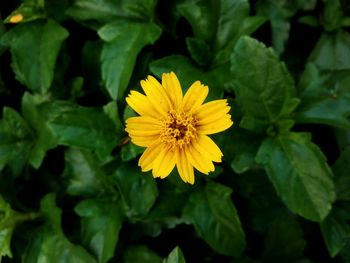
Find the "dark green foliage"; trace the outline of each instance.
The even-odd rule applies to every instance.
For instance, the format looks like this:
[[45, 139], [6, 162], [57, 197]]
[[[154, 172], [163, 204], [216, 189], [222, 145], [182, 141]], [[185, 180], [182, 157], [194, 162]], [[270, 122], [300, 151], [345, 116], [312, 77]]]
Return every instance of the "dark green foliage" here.
[[[256, 263], [287, 262], [293, 263], [330, 262], [350, 262], [350, 4], [344, 0], [168, 0], [15, 0], [1, 1], [0, 12], [0, 262], [145, 263], [224, 262]], [[217, 165], [214, 173], [207, 175], [196, 173], [195, 186], [182, 183], [175, 169], [165, 180], [154, 179], [150, 172], [142, 173], [137, 161], [144, 148], [133, 145], [124, 130], [125, 119], [136, 115], [126, 104], [125, 97], [131, 89], [141, 91], [140, 81], [150, 74], [160, 78], [163, 72], [176, 72], [184, 91], [195, 81], [199, 80], [210, 89], [207, 101], [227, 97], [234, 125], [228, 130], [212, 137], [224, 153], [223, 162]], [[19, 14], [23, 19], [13, 20]]]

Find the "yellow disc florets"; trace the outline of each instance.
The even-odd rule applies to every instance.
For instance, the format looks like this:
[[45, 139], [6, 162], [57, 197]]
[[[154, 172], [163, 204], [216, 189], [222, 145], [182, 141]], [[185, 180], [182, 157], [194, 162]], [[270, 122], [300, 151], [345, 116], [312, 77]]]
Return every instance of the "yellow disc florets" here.
[[167, 144], [172, 148], [178, 147], [182, 148], [186, 145], [190, 144], [193, 138], [195, 138], [196, 132], [195, 123], [196, 125], [196, 119], [190, 114], [186, 113], [182, 111], [177, 111], [173, 110], [168, 112], [167, 116], [162, 120], [163, 128], [161, 135], [161, 140]]

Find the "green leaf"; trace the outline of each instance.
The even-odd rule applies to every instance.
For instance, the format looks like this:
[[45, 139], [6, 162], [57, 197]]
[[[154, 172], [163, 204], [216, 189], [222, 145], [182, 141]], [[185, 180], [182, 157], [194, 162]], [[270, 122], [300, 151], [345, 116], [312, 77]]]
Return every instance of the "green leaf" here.
[[298, 222], [289, 215], [282, 215], [273, 221], [265, 239], [265, 245], [263, 255], [263, 262], [296, 262], [296, 260], [301, 259], [303, 255], [303, 251], [306, 245], [306, 242], [303, 238], [303, 232]]
[[150, 68], [152, 72], [159, 78], [161, 78], [162, 74], [171, 71], [175, 72], [180, 81], [182, 87], [185, 92], [195, 81], [199, 80], [203, 84], [208, 86], [210, 91], [207, 100], [217, 99], [223, 97], [224, 88], [229, 85], [231, 78], [227, 63], [207, 71], [205, 71], [196, 67], [187, 57], [179, 55], [173, 55], [155, 61], [151, 63]]
[[341, 200], [350, 201], [350, 164], [349, 159], [350, 161], [350, 147], [347, 147], [341, 154], [333, 166], [333, 170], [335, 177], [334, 179], [336, 188], [337, 196], [337, 200]]
[[5, 256], [12, 258], [11, 246], [11, 242], [12, 236], [16, 227], [21, 223], [25, 221], [36, 219], [38, 215], [34, 213], [28, 213], [24, 214], [14, 211], [9, 204], [5, 201], [0, 194], [0, 257]]
[[3, 256], [7, 256], [11, 258], [12, 258], [11, 245], [11, 241], [12, 235], [17, 223], [15, 220], [16, 212], [12, 210], [9, 204], [5, 202], [5, 201], [0, 195], [0, 259], [2, 255]]
[[245, 236], [235, 208], [231, 199], [231, 189], [225, 186], [215, 183], [209, 183], [205, 188], [193, 193], [184, 209], [183, 215], [187, 220], [193, 224], [198, 234], [217, 252], [225, 255], [238, 257], [242, 253], [245, 246]]
[[68, 15], [79, 21], [93, 21], [93, 27], [97, 28], [102, 25], [108, 22], [112, 21], [123, 14], [120, 7], [120, 3], [112, 0], [74, 0], [74, 3], [66, 11]]
[[266, 171], [278, 194], [290, 210], [308, 219], [319, 222], [325, 218], [331, 209], [332, 204], [335, 199], [335, 194], [331, 171], [327, 164], [324, 156], [317, 146], [311, 142], [310, 134], [296, 133], [289, 133], [273, 138], [267, 138], [262, 144], [255, 159], [264, 166]]
[[83, 244], [92, 250], [100, 263], [104, 263], [113, 257], [119, 236], [119, 232], [122, 226], [123, 216], [121, 210], [116, 203], [109, 201], [110, 202], [93, 199], [86, 199], [78, 204], [75, 208], [75, 212], [81, 217], [82, 233], [81, 232]]
[[117, 132], [115, 124], [112, 121], [104, 112], [101, 108], [94, 108], [82, 107], [74, 105], [69, 109], [63, 111], [48, 123], [50, 127], [57, 138], [59, 144], [79, 147], [96, 151], [99, 158], [103, 159], [108, 156], [116, 145], [117, 141]]
[[[232, 168], [236, 173], [241, 174], [247, 171], [247, 170], [257, 168], [259, 165], [255, 161], [255, 157], [263, 139], [261, 135], [242, 129], [236, 126], [230, 129], [218, 142], [218, 144], [223, 151], [224, 157], [230, 163]], [[234, 145], [233, 147], [232, 142]]]
[[123, 257], [123, 263], [162, 263], [162, 261], [161, 257], [151, 250], [145, 246], [128, 246], [126, 250]]
[[341, 251], [350, 240], [350, 227], [349, 223], [350, 217], [348, 212], [349, 207], [341, 207], [335, 206], [332, 211], [320, 225], [322, 233], [324, 239], [328, 250], [331, 256], [334, 257]]
[[186, 38], [187, 49], [188, 49], [193, 59], [194, 60], [201, 66], [206, 66], [210, 64], [211, 59], [210, 54], [211, 54], [210, 47], [207, 45], [205, 41], [201, 39], [193, 38], [187, 37], [189, 38]]
[[253, 120], [261, 123], [274, 124], [279, 120], [288, 117], [295, 108], [299, 102], [295, 95], [295, 91], [293, 81], [284, 64], [280, 62], [274, 51], [270, 48], [266, 48], [263, 44], [252, 38], [248, 37], [243, 37], [238, 41], [231, 58], [231, 71], [233, 75], [234, 83], [234, 88], [238, 103], [245, 115], [239, 126], [249, 129], [256, 129], [251, 124]]
[[285, 46], [289, 37], [289, 33], [291, 25], [289, 21], [291, 17], [293, 17], [298, 10], [311, 10], [315, 8], [317, 0], [309, 0], [307, 1], [301, 0], [285, 1], [275, 0], [258, 0], [256, 7], [258, 15], [262, 15], [268, 17], [271, 24], [272, 38], [273, 47], [279, 55], [284, 52]]
[[24, 118], [33, 130], [35, 135], [36, 139], [35, 143], [31, 150], [30, 154], [29, 159], [30, 164], [35, 168], [39, 168], [45, 156], [47, 150], [54, 148], [57, 144], [57, 140], [53, 133], [48, 124], [49, 121], [62, 111], [71, 105], [63, 102], [49, 102], [46, 97], [40, 96], [33, 96], [28, 93], [25, 93], [22, 100], [21, 110]]
[[320, 123], [330, 125], [341, 128], [350, 128], [350, 123], [347, 117], [350, 113], [350, 91], [348, 87], [350, 83], [350, 78], [347, 74], [343, 77], [332, 78], [330, 75], [321, 75], [318, 69], [312, 64], [308, 64], [301, 78], [299, 88], [301, 92], [300, 96], [301, 102], [296, 111], [296, 121], [300, 123]]
[[323, 14], [321, 18], [321, 22], [326, 30], [327, 31], [333, 31], [341, 27], [341, 23], [343, 15], [343, 12], [341, 4], [339, 0], [334, 0], [332, 1], [325, 1], [325, 8]]
[[31, 90], [38, 93], [46, 93], [50, 87], [53, 80], [56, 61], [59, 52], [63, 41], [68, 37], [68, 32], [53, 20], [49, 20], [47, 21], [40, 21], [28, 23], [16, 26], [5, 34], [1, 39], [2, 44], [7, 46], [10, 48], [12, 56], [12, 66], [17, 79]]
[[156, 5], [156, 0], [138, 0], [124, 1], [102, 0], [74, 0], [73, 4], [67, 11], [68, 15], [81, 22], [95, 29], [99, 28], [105, 24], [121, 18], [130, 18], [135, 20], [148, 21], [146, 22], [153, 20], [154, 12]]
[[67, 181], [67, 192], [71, 195], [77, 195], [87, 197], [101, 196], [107, 193], [113, 193], [114, 191], [109, 182], [105, 174], [102, 170], [95, 156], [90, 152], [86, 150], [73, 148], [68, 148], [65, 153], [65, 164], [64, 177]]
[[33, 132], [23, 118], [13, 109], [8, 107], [3, 107], [3, 119], [0, 123], [0, 169], [2, 169], [9, 161], [11, 166], [17, 171], [21, 171], [23, 167], [26, 163], [30, 152], [30, 150], [34, 143], [35, 138]]
[[143, 47], [154, 42], [160, 36], [161, 30], [159, 27], [152, 23], [139, 23], [130, 21], [123, 19], [125, 20], [118, 20], [112, 23], [108, 24], [101, 28], [98, 32], [101, 38], [106, 41], [103, 47], [101, 55], [102, 78], [105, 83], [108, 92], [111, 98], [121, 100], [125, 92], [135, 65], [137, 56]]
[[121, 158], [123, 162], [129, 161], [135, 158], [142, 153], [146, 149], [142, 147], [141, 147], [129, 142], [128, 144], [122, 147], [121, 152]]
[[314, 63], [318, 66], [320, 70], [327, 70], [329, 71], [350, 69], [350, 34], [342, 30], [339, 30], [334, 33], [324, 33], [321, 37], [307, 60]]
[[141, 172], [140, 168], [133, 163], [123, 163], [116, 171], [113, 177], [122, 197], [124, 208], [128, 216], [141, 216], [146, 215], [153, 205], [158, 195], [158, 190], [154, 179], [150, 173], [145, 173]]
[[[227, 62], [234, 45], [240, 36], [254, 32], [266, 20], [261, 18], [253, 19], [249, 16], [249, 2], [246, 0], [228, 0], [212, 1], [200, 0], [194, 1], [190, 0], [178, 5], [178, 10], [188, 21], [190, 23], [194, 33], [195, 38], [204, 42], [212, 51], [215, 58], [213, 64], [215, 65], [219, 65]], [[209, 53], [201, 55], [205, 59], [212, 59], [212, 57], [208, 57]], [[189, 46], [193, 56], [195, 53], [193, 47]], [[204, 49], [200, 52], [203, 53]]]
[[44, 225], [36, 231], [33, 234], [26, 250], [23, 256], [22, 262], [27, 263], [35, 263], [39, 262], [46, 263], [58, 263], [62, 262], [71, 263], [96, 263], [96, 260], [83, 248], [70, 242], [64, 234], [61, 228], [61, 211], [55, 204], [55, 197], [53, 194], [49, 194], [42, 199], [41, 204], [41, 212], [44, 216], [46, 220]]
[[168, 257], [163, 260], [163, 263], [186, 263], [184, 256], [180, 248], [179, 247], [175, 247], [168, 256]]

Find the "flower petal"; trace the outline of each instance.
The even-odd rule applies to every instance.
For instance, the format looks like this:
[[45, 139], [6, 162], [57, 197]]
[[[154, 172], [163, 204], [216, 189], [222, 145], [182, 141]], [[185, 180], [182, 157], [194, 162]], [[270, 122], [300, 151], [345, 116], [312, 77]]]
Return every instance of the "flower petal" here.
[[181, 103], [183, 99], [183, 95], [181, 86], [179, 81], [177, 77], [174, 72], [170, 72], [172, 73], [163, 73], [162, 78], [162, 85], [165, 89], [171, 100], [174, 109], [178, 108]]
[[161, 115], [166, 115], [167, 113], [171, 108], [171, 102], [164, 88], [154, 77], [150, 76], [145, 80], [141, 80], [140, 84], [146, 95], [149, 100], [153, 106]]
[[204, 155], [197, 151], [194, 147], [190, 145], [190, 146], [187, 147], [187, 151], [186, 152], [188, 159], [193, 166], [199, 171], [202, 173], [207, 174], [215, 170], [215, 168], [211, 160], [207, 159]]
[[125, 131], [128, 132], [131, 137], [135, 135], [136, 136], [147, 136], [160, 135], [162, 128], [160, 121], [148, 116], [141, 116], [137, 117], [132, 117], [126, 120], [126, 126]]
[[190, 87], [186, 93], [183, 100], [182, 106], [185, 112], [190, 112], [188, 111], [194, 110], [203, 103], [207, 96], [210, 89], [206, 86], [202, 85], [200, 81], [195, 81]]
[[215, 122], [211, 122], [208, 124], [203, 125], [199, 126], [196, 126], [196, 130], [198, 134], [207, 134], [205, 135], [213, 134], [224, 131], [225, 130], [232, 126], [233, 122], [230, 115], [226, 114], [223, 118]]
[[138, 164], [141, 168], [143, 172], [150, 171], [153, 167], [154, 161], [156, 158], [160, 153], [163, 145], [162, 144], [159, 140], [157, 141], [155, 141], [152, 145], [147, 148], [140, 158]]
[[156, 141], [158, 140], [159, 136], [160, 135], [150, 136], [138, 136], [132, 135], [134, 136], [129, 136], [131, 137], [131, 141], [136, 145], [140, 146], [141, 147], [147, 147], [151, 145]]
[[159, 154], [154, 161], [153, 165], [153, 169], [152, 172], [154, 177], [159, 177], [163, 179], [164, 178], [168, 176], [173, 169], [175, 165], [176, 161], [175, 151], [167, 147], [163, 147]]
[[146, 96], [136, 91], [132, 90], [126, 99], [126, 101], [131, 108], [140, 115], [145, 116], [147, 116], [158, 117], [159, 115], [158, 111], [155, 109]]
[[194, 184], [194, 171], [193, 167], [187, 159], [185, 151], [180, 149], [176, 149], [175, 154], [176, 152], [176, 164], [178, 172], [182, 180], [191, 184]]
[[216, 100], [208, 102], [204, 104], [199, 107], [193, 112], [198, 120], [201, 120], [209, 115], [216, 114], [218, 110], [219, 111], [227, 110], [228, 106], [227, 100], [225, 99], [221, 99], [223, 100]]
[[197, 139], [193, 142], [193, 147], [204, 156], [208, 159], [213, 161], [216, 162], [221, 162], [221, 158], [223, 155], [220, 149], [208, 136], [204, 135], [198, 135]]

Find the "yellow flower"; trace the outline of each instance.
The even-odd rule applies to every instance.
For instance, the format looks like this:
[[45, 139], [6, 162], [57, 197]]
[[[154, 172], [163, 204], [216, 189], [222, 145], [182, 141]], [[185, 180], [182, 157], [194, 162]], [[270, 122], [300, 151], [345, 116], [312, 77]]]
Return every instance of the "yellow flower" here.
[[18, 23], [22, 21], [24, 17], [23, 16], [22, 14], [17, 14], [13, 16], [10, 18], [10, 23]]
[[183, 181], [194, 184], [194, 168], [205, 174], [215, 170], [213, 162], [221, 162], [222, 153], [219, 147], [206, 135], [217, 133], [228, 129], [233, 123], [229, 114], [230, 107], [225, 99], [203, 103], [207, 96], [209, 91], [207, 86], [202, 85], [200, 81], [194, 82], [184, 96], [179, 81], [175, 74], [171, 72], [162, 74], [162, 85], [154, 77], [150, 76], [145, 80], [140, 81], [145, 95], [132, 90], [126, 100], [129, 106], [141, 116], [126, 119], [126, 129], [133, 143], [142, 147], [147, 147], [139, 160], [139, 165], [144, 172], [152, 170], [153, 177], [166, 178], [176, 165], [179, 174]]

